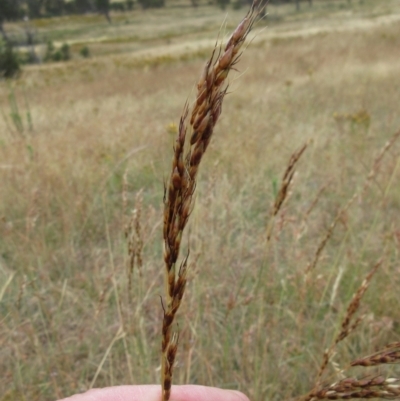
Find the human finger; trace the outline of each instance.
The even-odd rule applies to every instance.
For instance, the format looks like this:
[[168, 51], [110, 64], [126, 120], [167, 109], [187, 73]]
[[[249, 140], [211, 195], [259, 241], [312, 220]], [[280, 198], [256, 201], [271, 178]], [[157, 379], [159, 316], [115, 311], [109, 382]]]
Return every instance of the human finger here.
[[[134, 386], [119, 386], [100, 389], [92, 389], [85, 393], [72, 396], [59, 401], [146, 401], [161, 401], [161, 387], [158, 385], [136, 385]], [[182, 386], [173, 386], [171, 393], [171, 401], [249, 401], [245, 395], [239, 392], [230, 390], [224, 390], [210, 387], [194, 385], [184, 385]]]

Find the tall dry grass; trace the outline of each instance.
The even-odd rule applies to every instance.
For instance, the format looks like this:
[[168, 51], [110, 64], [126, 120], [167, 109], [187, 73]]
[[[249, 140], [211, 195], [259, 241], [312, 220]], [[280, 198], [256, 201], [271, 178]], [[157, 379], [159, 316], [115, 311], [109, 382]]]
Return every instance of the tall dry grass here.
[[[344, 365], [371, 353], [396, 359], [383, 345], [399, 341], [398, 295], [399, 209], [399, 142], [394, 142], [374, 169], [380, 151], [400, 126], [398, 111], [399, 24], [377, 26], [369, 32], [355, 31], [266, 41], [250, 47], [241, 63], [242, 77], [230, 80], [230, 95], [197, 181], [198, 194], [190, 225], [191, 263], [184, 300], [179, 311], [180, 344], [174, 376], [177, 383], [198, 383], [241, 389], [254, 400], [294, 398], [313, 389], [324, 352], [334, 342], [354, 293], [377, 260], [383, 261], [365, 294], [358, 313], [366, 316], [355, 331], [335, 348], [324, 374], [334, 381], [322, 381], [311, 397], [343, 396], [351, 384], [356, 390], [366, 382], [337, 380]], [[163, 178], [168, 178], [175, 126], [174, 121], [203, 62], [195, 60], [168, 65], [127, 70], [105, 60], [73, 69], [73, 65], [49, 70], [28, 70], [14, 89], [24, 111], [23, 91], [29, 102], [34, 131], [21, 138], [14, 135], [1, 119], [0, 166], [0, 275], [1, 324], [0, 395], [2, 400], [53, 400], [94, 386], [157, 382], [159, 377], [159, 330], [163, 318], [159, 300], [163, 283], [161, 235]], [[141, 220], [139, 242], [143, 242], [141, 277], [135, 268], [129, 287], [129, 257], [123, 228], [132, 209], [140, 208]], [[287, 163], [294, 151], [308, 141], [276, 217], [266, 253], [267, 228]], [[399, 375], [394, 365], [383, 378], [368, 383], [378, 391], [395, 384], [386, 380]], [[306, 281], [305, 275], [331, 225], [338, 220]], [[0, 106], [9, 123], [8, 87], [2, 84]], [[142, 203], [134, 200], [141, 189]], [[374, 173], [363, 191], [372, 169]]]

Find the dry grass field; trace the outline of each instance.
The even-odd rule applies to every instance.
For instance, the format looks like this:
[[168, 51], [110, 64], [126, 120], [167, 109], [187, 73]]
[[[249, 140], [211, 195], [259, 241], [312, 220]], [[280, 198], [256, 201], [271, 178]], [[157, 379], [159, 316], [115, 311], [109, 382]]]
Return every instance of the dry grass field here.
[[[254, 401], [279, 401], [301, 396], [313, 386], [324, 352], [337, 334], [351, 298], [375, 263], [382, 261], [357, 314], [364, 317], [356, 331], [338, 346], [323, 380], [333, 381], [353, 360], [400, 340], [400, 140], [389, 142], [400, 129], [400, 3], [394, 0], [334, 1], [316, 1], [312, 9], [305, 4], [297, 15], [293, 5], [271, 9], [269, 20], [258, 23], [253, 39], [232, 76], [221, 117], [199, 173], [196, 202], [182, 247], [190, 246], [189, 282], [178, 317], [180, 340], [174, 383], [194, 383], [242, 390]], [[211, 7], [200, 7], [190, 19], [191, 8], [132, 12], [129, 18], [145, 27], [129, 30], [115, 15], [115, 28], [92, 16], [93, 26], [80, 21], [53, 24], [52, 20], [35, 22], [56, 35], [53, 39], [82, 45], [89, 44], [93, 57], [81, 60], [76, 54], [70, 62], [25, 67], [20, 80], [0, 83], [0, 401], [51, 401], [97, 386], [159, 382], [163, 283], [162, 239], [163, 183], [169, 177], [174, 139], [185, 100], [193, 98], [194, 86], [226, 16], [226, 33], [237, 23], [246, 11], [223, 12]], [[298, 163], [286, 201], [275, 218], [270, 241], [266, 241], [272, 206], [291, 155], [307, 142], [308, 146]], [[136, 215], [136, 261], [130, 286], [125, 226]], [[316, 259], [318, 247], [328, 235], [328, 241]], [[381, 370], [399, 376], [399, 367]], [[366, 371], [356, 368], [354, 373], [362, 377]]]

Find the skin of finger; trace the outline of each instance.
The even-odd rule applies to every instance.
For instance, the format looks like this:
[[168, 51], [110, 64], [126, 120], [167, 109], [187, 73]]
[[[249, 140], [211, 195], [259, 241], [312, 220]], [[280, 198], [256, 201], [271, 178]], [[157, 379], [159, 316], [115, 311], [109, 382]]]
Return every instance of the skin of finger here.
[[[133, 401], [160, 401], [161, 397], [161, 389], [159, 385], [140, 385], [136, 386], [120, 386], [101, 389], [94, 389], [84, 393], [65, 398], [58, 401], [124, 401], [128, 400]], [[239, 392], [230, 390], [225, 390], [209, 387], [193, 385], [185, 385], [183, 386], [173, 386], [171, 394], [171, 401], [249, 401], [245, 395]]]

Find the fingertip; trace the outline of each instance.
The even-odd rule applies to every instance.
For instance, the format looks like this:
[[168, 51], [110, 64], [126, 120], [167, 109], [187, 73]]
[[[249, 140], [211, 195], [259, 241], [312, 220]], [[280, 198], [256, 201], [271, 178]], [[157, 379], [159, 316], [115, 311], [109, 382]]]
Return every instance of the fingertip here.
[[247, 397], [242, 393], [238, 391], [234, 390], [222, 389], [210, 387], [195, 385], [185, 385], [181, 386], [172, 386], [172, 396], [170, 401], [174, 400], [175, 401], [249, 401], [248, 397]]
[[249, 401], [249, 399], [246, 395], [239, 391], [233, 390], [227, 390], [229, 391], [235, 395], [237, 400], [238, 401]]

